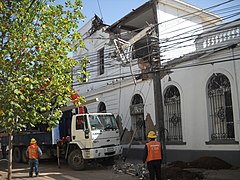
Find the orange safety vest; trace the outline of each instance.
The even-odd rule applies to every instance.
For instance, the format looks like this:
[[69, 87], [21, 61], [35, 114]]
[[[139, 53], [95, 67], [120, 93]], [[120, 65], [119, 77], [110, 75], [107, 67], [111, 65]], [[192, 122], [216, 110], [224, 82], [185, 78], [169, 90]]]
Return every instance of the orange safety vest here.
[[31, 144], [28, 148], [29, 159], [37, 159], [38, 157], [38, 146], [35, 144]]
[[156, 141], [151, 141], [147, 143], [146, 143], [148, 151], [147, 159], [146, 160], [147, 162], [155, 160], [160, 160], [162, 159], [161, 144], [160, 142]]

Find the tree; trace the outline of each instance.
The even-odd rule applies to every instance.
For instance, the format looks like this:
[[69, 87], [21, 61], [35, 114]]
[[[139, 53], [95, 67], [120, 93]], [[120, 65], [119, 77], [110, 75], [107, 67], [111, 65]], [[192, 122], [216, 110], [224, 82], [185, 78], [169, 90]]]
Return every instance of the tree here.
[[[34, 126], [39, 123], [47, 124], [50, 128], [58, 124], [61, 114], [61, 107], [66, 106], [69, 101], [73, 92], [72, 87], [72, 68], [78, 65], [83, 68], [79, 71], [80, 78], [82, 74], [89, 74], [84, 70], [88, 62], [86, 58], [77, 62], [67, 55], [74, 50], [71, 43], [83, 47], [84, 43], [76, 29], [80, 20], [84, 20], [84, 16], [81, 12], [82, 4], [81, 0], [75, 0], [75, 2], [66, 1], [63, 5], [57, 4], [52, 0], [6, 0], [0, 2], [0, 15], [1, 19], [0, 28], [0, 68], [0, 123], [9, 137], [9, 164], [8, 179], [11, 179], [12, 173], [12, 133], [24, 129], [28, 126]], [[84, 99], [80, 97], [79, 103]]]

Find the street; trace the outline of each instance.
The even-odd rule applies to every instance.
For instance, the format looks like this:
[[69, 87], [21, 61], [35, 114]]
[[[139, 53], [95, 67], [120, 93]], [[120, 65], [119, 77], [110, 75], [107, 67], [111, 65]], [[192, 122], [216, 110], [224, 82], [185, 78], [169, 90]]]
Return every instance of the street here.
[[[125, 163], [120, 161], [115, 164], [115, 167], [123, 167], [122, 171], [118, 169], [117, 171], [113, 166], [109, 165], [108, 166], [94, 163], [88, 165], [85, 170], [79, 171], [75, 171], [69, 168], [65, 162], [61, 162], [61, 166], [62, 167], [58, 168], [57, 161], [40, 161], [39, 170], [39, 177], [35, 177], [31, 178], [28, 177], [28, 164], [18, 163], [13, 163], [13, 170], [12, 179], [21, 180], [27, 179], [42, 180], [114, 180], [118, 180], [122, 179], [127, 180], [138, 180], [141, 176], [137, 176], [129, 170], [133, 169], [127, 165], [134, 165], [134, 168], [141, 164], [139, 160], [128, 159]], [[174, 167], [167, 169], [162, 168], [162, 173], [171, 178], [166, 179], [177, 180], [181, 179], [190, 180], [196, 179], [215, 180], [239, 180], [240, 174], [240, 167], [233, 167], [230, 169], [218, 169], [214, 170], [210, 169], [194, 168], [189, 168], [183, 169]], [[2, 159], [0, 161], [0, 180], [6, 180], [7, 174], [7, 161]], [[202, 177], [196, 178], [199, 173], [203, 175]], [[124, 169], [128, 169], [125, 173]]]
[[[108, 180], [118, 179], [133, 180], [140, 179], [137, 177], [122, 173], [115, 173], [112, 167], [113, 166], [103, 166], [99, 164], [89, 165], [85, 170], [81, 171], [75, 171], [69, 168], [66, 163], [62, 163], [60, 168], [58, 168], [57, 164], [57, 160], [56, 162], [50, 161], [41, 161], [39, 167], [39, 177], [34, 177], [30, 179], [38, 180], [51, 180], [55, 179], [60, 180]], [[12, 179], [19, 179], [23, 180], [25, 179], [29, 179], [28, 174], [28, 164], [17, 163], [13, 163], [13, 170]], [[0, 179], [2, 180], [6, 179], [7, 175], [7, 161], [3, 160], [4, 161], [0, 161]]]

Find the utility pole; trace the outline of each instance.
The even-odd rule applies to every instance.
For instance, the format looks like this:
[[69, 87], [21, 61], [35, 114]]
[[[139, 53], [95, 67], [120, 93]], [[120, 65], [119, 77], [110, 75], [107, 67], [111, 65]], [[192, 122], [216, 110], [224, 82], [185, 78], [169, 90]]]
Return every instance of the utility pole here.
[[155, 114], [156, 124], [158, 132], [158, 139], [161, 143], [163, 152], [163, 164], [166, 164], [167, 162], [166, 150], [165, 137], [164, 118], [163, 101], [161, 83], [161, 66], [160, 57], [159, 42], [157, 36], [152, 44], [155, 44], [152, 46], [157, 46], [156, 48], [152, 48], [156, 50], [157, 51], [150, 52], [153, 54], [152, 59], [152, 64], [153, 78], [154, 98], [155, 110]]
[[157, 71], [156, 69], [155, 72], [153, 74], [153, 80], [154, 92], [155, 112], [156, 124], [158, 132], [158, 139], [161, 143], [163, 152], [163, 164], [166, 164], [167, 161], [166, 156], [166, 151], [165, 136], [164, 119], [163, 102], [162, 93], [161, 82], [160, 71], [160, 67]]

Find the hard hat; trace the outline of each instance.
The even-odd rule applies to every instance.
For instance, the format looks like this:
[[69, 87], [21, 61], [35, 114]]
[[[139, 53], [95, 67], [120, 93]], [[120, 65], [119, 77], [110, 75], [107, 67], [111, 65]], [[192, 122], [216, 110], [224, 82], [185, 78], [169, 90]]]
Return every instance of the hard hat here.
[[156, 138], [157, 136], [155, 132], [154, 131], [150, 131], [147, 136], [149, 139]]
[[37, 142], [33, 137], [30, 142], [30, 144], [35, 144]]

